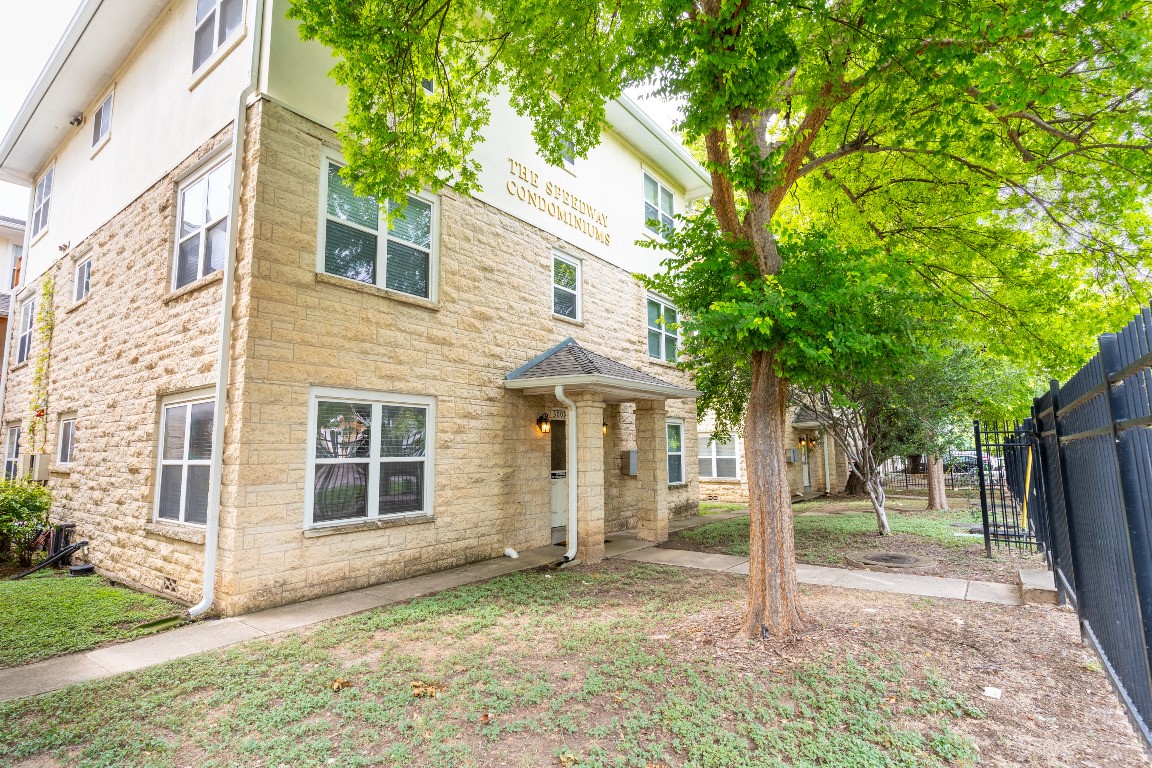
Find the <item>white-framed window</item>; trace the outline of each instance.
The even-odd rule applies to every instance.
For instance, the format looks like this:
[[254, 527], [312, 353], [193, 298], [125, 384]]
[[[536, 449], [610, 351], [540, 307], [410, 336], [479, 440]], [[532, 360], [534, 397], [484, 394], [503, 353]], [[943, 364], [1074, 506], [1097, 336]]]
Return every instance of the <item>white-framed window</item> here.
[[19, 426], [9, 426], [6, 431], [6, 437], [4, 457], [4, 477], [8, 479], [14, 479], [18, 477], [20, 469], [19, 467], [20, 457], [19, 444], [21, 429]]
[[54, 166], [49, 168], [45, 174], [38, 181], [35, 188], [32, 219], [32, 237], [34, 238], [47, 228], [54, 177]]
[[215, 401], [210, 397], [185, 395], [169, 397], [162, 404], [155, 516], [158, 520], [203, 525], [207, 518], [210, 467], [212, 450]]
[[439, 199], [426, 195], [409, 195], [404, 206], [389, 200], [387, 210], [394, 215], [390, 223], [375, 198], [357, 196], [338, 174], [341, 166], [335, 159], [325, 157], [322, 184], [322, 215], [319, 240], [318, 271], [398, 292], [431, 300], [436, 299], [438, 272]]
[[435, 94], [436, 89], [434, 80], [430, 78], [422, 78], [421, 83], [422, 87], [426, 94], [431, 95]]
[[94, 149], [107, 140], [110, 134], [110, 127], [112, 114], [114, 93], [110, 92], [102, 102], [93, 115], [92, 122], [92, 141], [91, 145]]
[[19, 284], [22, 264], [23, 250], [23, 245], [13, 245], [10, 266], [6, 288], [10, 290], [16, 288]]
[[673, 363], [677, 362], [678, 348], [678, 312], [674, 306], [663, 300], [649, 296], [647, 300], [647, 329], [648, 357]]
[[645, 226], [652, 232], [659, 235], [662, 228], [674, 228], [674, 219], [673, 192], [648, 173], [643, 173], [644, 193], [644, 212]]
[[[563, 140], [562, 138], [561, 142], [563, 146], [562, 157], [565, 167], [571, 169], [575, 163], [575, 155], [574, 142], [570, 140]], [[553, 131], [554, 135], [559, 135], [559, 131]]]
[[309, 445], [305, 525], [309, 527], [401, 516], [432, 514], [434, 480], [435, 400], [429, 397], [315, 388], [312, 393], [309, 415]]
[[244, 0], [196, 0], [196, 7], [194, 45], [194, 62], [193, 71], [198, 70], [212, 55], [218, 48], [224, 44], [241, 25], [243, 18]]
[[17, 347], [17, 363], [21, 363], [27, 360], [30, 356], [34, 327], [36, 303], [35, 298], [29, 298], [20, 308], [20, 323]]
[[677, 419], [666, 421], [667, 437], [667, 448], [668, 482], [670, 486], [685, 483], [683, 441], [684, 421]]
[[581, 261], [559, 253], [554, 252], [552, 263], [553, 303], [553, 313], [576, 320], [581, 318]]
[[703, 434], [698, 436], [698, 453], [699, 477], [703, 479], [738, 479], [737, 442], [735, 436], [728, 434], [726, 442], [716, 442], [716, 440], [725, 436], [717, 435]]
[[172, 281], [172, 288], [177, 289], [224, 267], [228, 239], [229, 215], [231, 199], [232, 164], [229, 157], [216, 163], [181, 185], [178, 191], [177, 232]]
[[74, 293], [73, 298], [74, 302], [78, 302], [87, 297], [90, 291], [91, 268], [92, 260], [90, 256], [77, 265], [74, 277]]
[[61, 419], [59, 427], [59, 434], [57, 456], [57, 464], [72, 464], [74, 459], [76, 431], [76, 417], [73, 415]]

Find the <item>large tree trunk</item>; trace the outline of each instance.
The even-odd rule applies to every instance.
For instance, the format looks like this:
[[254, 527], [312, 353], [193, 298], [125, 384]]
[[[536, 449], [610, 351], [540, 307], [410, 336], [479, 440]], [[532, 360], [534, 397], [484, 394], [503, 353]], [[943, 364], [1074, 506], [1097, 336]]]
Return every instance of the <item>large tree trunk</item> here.
[[862, 478], [862, 472], [859, 466], [859, 462], [854, 462], [849, 472], [847, 481], [844, 490], [844, 494], [855, 496], [863, 496], [867, 495], [867, 490], [865, 482]]
[[743, 631], [749, 638], [771, 637], [782, 638], [794, 636], [803, 628], [803, 618], [798, 605], [790, 490], [784, 444], [786, 424], [787, 384], [773, 370], [773, 353], [757, 352], [752, 356], [752, 376], [750, 397], [745, 422], [746, 462], [749, 486], [750, 528], [749, 601]]
[[944, 466], [941, 457], [934, 455], [929, 455], [927, 476], [928, 488], [928, 497], [927, 510], [949, 510], [946, 496]]
[[880, 472], [872, 472], [865, 482], [866, 490], [876, 515], [879, 535], [884, 536], [891, 535], [891, 530], [886, 515], [885, 505], [886, 497]]

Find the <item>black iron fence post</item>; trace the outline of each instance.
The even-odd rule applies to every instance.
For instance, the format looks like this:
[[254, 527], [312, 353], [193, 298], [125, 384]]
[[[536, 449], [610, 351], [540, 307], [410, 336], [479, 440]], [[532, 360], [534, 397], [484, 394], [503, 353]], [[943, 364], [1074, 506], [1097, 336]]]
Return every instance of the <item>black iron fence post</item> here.
[[981, 438], [980, 421], [973, 421], [974, 431], [977, 469], [979, 479], [983, 529], [986, 553], [987, 558], [992, 558], [991, 543], [991, 533], [989, 525], [988, 503], [984, 470], [983, 449]]
[[[1071, 562], [1061, 563], [1061, 570], [1057, 572], [1057, 587], [1065, 599], [1071, 596], [1074, 607], [1078, 605], [1075, 583], [1081, 570], [1079, 560], [1079, 543], [1073, 533], [1073, 524], [1071, 520], [1074, 511], [1069, 507], [1072, 496], [1069, 490], [1068, 475], [1064, 460], [1064, 449], [1062, 443], [1062, 431], [1060, 425], [1060, 382], [1054, 379], [1050, 383], [1054, 439], [1056, 449], [1054, 453], [1056, 482], [1053, 486], [1059, 489], [1064, 508], [1064, 527], [1063, 534], [1068, 542], [1069, 554]], [[1070, 573], [1070, 583], [1062, 581]]]

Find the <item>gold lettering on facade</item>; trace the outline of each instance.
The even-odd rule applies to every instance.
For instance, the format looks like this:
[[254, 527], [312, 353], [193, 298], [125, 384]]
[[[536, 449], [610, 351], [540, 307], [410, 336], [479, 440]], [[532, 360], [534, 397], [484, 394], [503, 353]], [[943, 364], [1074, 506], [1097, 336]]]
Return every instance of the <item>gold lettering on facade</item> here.
[[541, 191], [538, 173], [513, 158], [508, 158], [510, 178], [505, 184], [508, 194], [607, 246], [612, 242], [608, 230], [608, 215], [587, 202], [551, 181], [547, 181]]

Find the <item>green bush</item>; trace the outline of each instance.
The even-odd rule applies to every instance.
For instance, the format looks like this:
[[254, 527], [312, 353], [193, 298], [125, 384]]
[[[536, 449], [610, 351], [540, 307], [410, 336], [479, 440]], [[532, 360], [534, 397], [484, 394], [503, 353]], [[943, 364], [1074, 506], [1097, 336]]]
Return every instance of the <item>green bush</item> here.
[[8, 557], [14, 548], [21, 566], [31, 566], [32, 544], [38, 532], [49, 526], [49, 511], [52, 500], [51, 492], [44, 486], [26, 479], [0, 479], [0, 557]]

